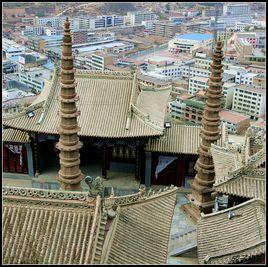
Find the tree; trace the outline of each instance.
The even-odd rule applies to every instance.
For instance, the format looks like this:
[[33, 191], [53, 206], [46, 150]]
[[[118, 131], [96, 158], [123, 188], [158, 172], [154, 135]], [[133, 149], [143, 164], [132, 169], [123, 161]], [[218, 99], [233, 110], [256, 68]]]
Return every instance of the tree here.
[[171, 7], [170, 9], [170, 3], [167, 3], [165, 6], [166, 10], [169, 11], [170, 11]]

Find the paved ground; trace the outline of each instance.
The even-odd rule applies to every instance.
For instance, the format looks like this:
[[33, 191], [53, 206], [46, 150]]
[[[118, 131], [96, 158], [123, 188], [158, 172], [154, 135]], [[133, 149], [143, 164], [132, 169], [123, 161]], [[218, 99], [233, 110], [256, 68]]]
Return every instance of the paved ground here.
[[[180, 208], [182, 204], [188, 203], [188, 201], [185, 196], [185, 194], [181, 192], [177, 194], [177, 203], [175, 207], [171, 229], [170, 235], [169, 252], [170, 253], [171, 248], [173, 244], [172, 240], [172, 236], [178, 234], [184, 233], [193, 228], [195, 228], [195, 224], [190, 220]], [[167, 263], [172, 265], [193, 264], [198, 264], [196, 252], [190, 252], [192, 253], [187, 253], [187, 257], [186, 255], [175, 257], [170, 257], [169, 255]]]

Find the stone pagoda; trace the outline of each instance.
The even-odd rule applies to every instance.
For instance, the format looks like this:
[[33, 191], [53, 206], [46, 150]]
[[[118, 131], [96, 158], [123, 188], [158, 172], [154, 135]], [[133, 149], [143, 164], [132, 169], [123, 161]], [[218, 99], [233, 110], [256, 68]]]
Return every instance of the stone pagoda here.
[[80, 129], [78, 126], [77, 118], [79, 114], [76, 105], [76, 101], [78, 101], [78, 97], [75, 90], [76, 84], [74, 77], [74, 72], [72, 50], [72, 40], [70, 30], [70, 23], [67, 18], [64, 24], [64, 32], [62, 48], [61, 67], [61, 88], [59, 97], [60, 105], [60, 109], [58, 113], [61, 119], [58, 131], [60, 138], [56, 146], [60, 151], [59, 158], [60, 156], [60, 168], [57, 179], [61, 185], [61, 189], [68, 190], [83, 191], [80, 183], [84, 176], [81, 171], [79, 166], [80, 162], [80, 156], [79, 149], [83, 146], [79, 140], [77, 133]]
[[221, 108], [221, 103], [220, 99], [222, 96], [222, 69], [223, 65], [221, 64], [223, 59], [222, 46], [221, 42], [217, 42], [215, 50], [213, 54], [213, 60], [211, 64], [211, 74], [209, 80], [209, 87], [205, 94], [206, 98], [206, 103], [203, 115], [201, 134], [201, 138], [202, 140], [199, 149], [199, 157], [195, 166], [197, 173], [192, 184], [192, 194], [187, 196], [191, 202], [191, 203], [184, 206], [185, 211], [195, 218], [199, 217], [200, 212], [207, 213], [211, 213], [214, 205], [214, 199], [212, 195], [213, 189], [213, 185], [215, 178], [215, 171], [212, 156], [210, 150], [211, 144], [216, 142], [220, 137], [220, 128], [219, 130], [220, 121], [219, 112]]

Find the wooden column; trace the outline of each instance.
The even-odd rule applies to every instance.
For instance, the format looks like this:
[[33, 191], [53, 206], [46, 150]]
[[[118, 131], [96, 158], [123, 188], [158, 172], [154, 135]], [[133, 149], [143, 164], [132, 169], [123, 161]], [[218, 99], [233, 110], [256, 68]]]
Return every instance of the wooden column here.
[[103, 144], [102, 149], [102, 178], [107, 179], [108, 179], [107, 175], [108, 163], [108, 148], [106, 144]]
[[33, 150], [34, 166], [34, 170], [35, 176], [41, 175], [40, 174], [40, 166], [39, 161], [38, 146], [37, 137], [36, 135], [33, 139]]
[[140, 147], [136, 147], [136, 151], [135, 166], [135, 180], [136, 180], [140, 181], [141, 163], [141, 154]]
[[151, 180], [152, 164], [152, 152], [145, 152], [145, 186], [147, 187], [151, 186]]

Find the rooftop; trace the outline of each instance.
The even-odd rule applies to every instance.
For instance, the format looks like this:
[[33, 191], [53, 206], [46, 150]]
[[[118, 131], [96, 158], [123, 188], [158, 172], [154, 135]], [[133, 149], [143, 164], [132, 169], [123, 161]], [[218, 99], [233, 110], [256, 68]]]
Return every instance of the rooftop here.
[[221, 110], [219, 114], [222, 121], [223, 120], [224, 120], [228, 122], [236, 123], [246, 120], [246, 119], [250, 119], [250, 116], [247, 116], [237, 112], [228, 110]]
[[192, 33], [186, 33], [188, 34], [176, 35], [177, 40], [178, 39], [193, 40], [198, 41], [202, 41], [206, 40], [211, 39], [213, 38], [213, 34], [208, 34]]
[[266, 90], [264, 89], [260, 89], [256, 88], [252, 85], [240, 84], [242, 85], [237, 85], [235, 88], [235, 89], [240, 90], [242, 90], [255, 93], [259, 94], [264, 95], [266, 94]]

